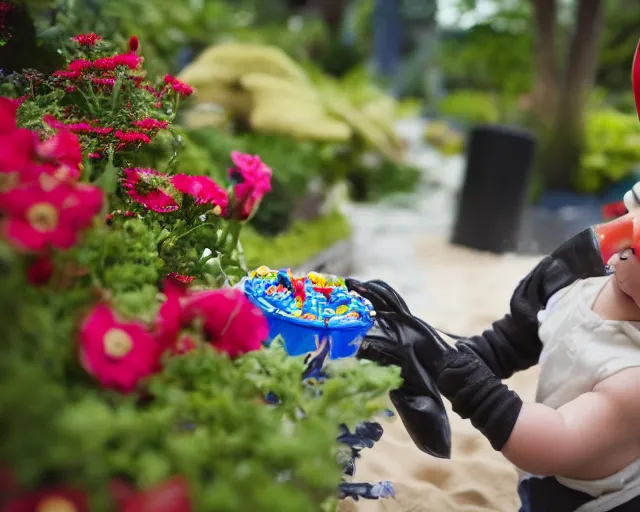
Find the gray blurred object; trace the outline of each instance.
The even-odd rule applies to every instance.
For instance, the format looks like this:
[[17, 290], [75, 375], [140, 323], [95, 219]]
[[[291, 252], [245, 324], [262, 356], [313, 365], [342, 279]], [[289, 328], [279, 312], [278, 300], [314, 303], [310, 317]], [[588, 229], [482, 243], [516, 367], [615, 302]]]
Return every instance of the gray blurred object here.
[[511, 252], [517, 250], [521, 221], [527, 197], [536, 142], [533, 136], [530, 132], [514, 127], [495, 125], [480, 125], [471, 130], [467, 145], [465, 178], [458, 205], [458, 211], [453, 232], [452, 243], [474, 249], [499, 253]]
[[525, 209], [523, 216], [519, 242], [517, 252], [523, 254], [549, 254], [564, 242], [585, 229], [603, 222], [601, 209], [590, 205], [583, 205], [568, 206], [558, 209], [553, 209], [531, 205]]
[[405, 53], [403, 60], [393, 82], [392, 91], [396, 97], [414, 96], [424, 98], [426, 103], [432, 110], [442, 95], [442, 77], [436, 65], [440, 36], [437, 21], [437, 0], [398, 0], [400, 5], [400, 14], [404, 31]]

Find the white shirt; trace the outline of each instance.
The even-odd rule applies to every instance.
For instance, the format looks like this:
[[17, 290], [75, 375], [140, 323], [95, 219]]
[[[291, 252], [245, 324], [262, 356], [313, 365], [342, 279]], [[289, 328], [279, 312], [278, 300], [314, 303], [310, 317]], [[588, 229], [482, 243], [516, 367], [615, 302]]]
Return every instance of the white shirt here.
[[[627, 368], [640, 367], [640, 331], [637, 323], [603, 319], [591, 310], [596, 299], [610, 276], [580, 280], [556, 293], [548, 302], [546, 308], [537, 315], [540, 322], [539, 333], [543, 346], [539, 362], [540, 376], [535, 401], [556, 409], [585, 393], [592, 391], [599, 382]], [[597, 480], [580, 480], [558, 477], [557, 481], [570, 488], [584, 492], [597, 498], [579, 508], [576, 512], [604, 512], [624, 503], [640, 494], [640, 459], [611, 476]], [[524, 474], [523, 478], [535, 477]]]

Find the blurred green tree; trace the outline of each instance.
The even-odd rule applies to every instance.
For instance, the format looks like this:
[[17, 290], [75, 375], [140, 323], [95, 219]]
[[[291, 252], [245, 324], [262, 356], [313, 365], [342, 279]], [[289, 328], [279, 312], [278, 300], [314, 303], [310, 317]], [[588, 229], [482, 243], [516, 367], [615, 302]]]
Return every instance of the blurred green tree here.
[[[605, 14], [603, 0], [495, 0], [482, 5], [492, 4], [494, 12], [488, 25], [494, 28], [499, 20], [505, 20], [504, 13], [508, 13], [513, 24], [514, 15], [520, 22], [528, 19], [533, 34], [528, 33], [526, 24], [521, 25], [520, 37], [531, 37], [531, 61], [532, 79], [529, 111], [531, 124], [536, 130], [541, 141], [538, 164], [546, 188], [556, 190], [573, 190], [575, 177], [580, 165], [580, 157], [584, 142], [583, 121], [585, 107], [596, 76], [600, 38]], [[478, 9], [479, 0], [459, 0], [458, 5], [461, 13], [468, 14]], [[516, 65], [502, 70], [506, 75], [521, 73], [522, 67]], [[620, 14], [608, 11], [609, 20], [619, 19]], [[516, 90], [525, 83], [519, 79], [511, 86]], [[486, 52], [486, 59], [494, 59], [495, 52]], [[524, 44], [515, 51], [521, 51], [525, 48]], [[522, 58], [526, 61], [527, 55], [523, 53]], [[492, 40], [488, 34], [484, 40]], [[609, 34], [614, 40], [617, 35]]]

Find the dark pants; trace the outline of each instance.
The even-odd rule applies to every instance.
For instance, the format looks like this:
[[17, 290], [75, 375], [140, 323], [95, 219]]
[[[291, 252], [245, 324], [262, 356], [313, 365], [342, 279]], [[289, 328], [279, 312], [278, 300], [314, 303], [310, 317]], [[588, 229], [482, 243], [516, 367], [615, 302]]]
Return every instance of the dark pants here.
[[[571, 489], [563, 485], [552, 477], [546, 477], [544, 478], [530, 478], [521, 482], [518, 489], [519, 494], [522, 504], [519, 512], [572, 512], [579, 507], [594, 499], [589, 495], [582, 492]], [[636, 512], [640, 511], [640, 495], [624, 504], [609, 510], [617, 512]]]

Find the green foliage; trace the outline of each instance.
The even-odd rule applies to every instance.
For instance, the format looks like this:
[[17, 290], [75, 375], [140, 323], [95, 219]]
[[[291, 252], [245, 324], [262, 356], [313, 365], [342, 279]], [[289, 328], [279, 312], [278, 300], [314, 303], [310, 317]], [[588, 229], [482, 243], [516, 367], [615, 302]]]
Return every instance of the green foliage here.
[[462, 153], [464, 146], [464, 139], [460, 133], [452, 129], [444, 122], [430, 122], [425, 129], [425, 140], [440, 152], [445, 155], [454, 155]]
[[518, 1], [511, 7], [505, 7], [492, 16], [490, 22], [477, 25], [463, 32], [458, 32], [445, 35], [439, 58], [439, 63], [443, 71], [446, 85], [451, 88], [461, 88], [500, 91], [510, 94], [518, 94], [527, 92], [531, 89], [533, 66], [533, 25], [529, 2]]
[[585, 125], [586, 135], [586, 146], [582, 157], [576, 185], [580, 192], [600, 192], [608, 185], [621, 181], [631, 174], [632, 170], [640, 161], [640, 127], [636, 114], [624, 114], [611, 109], [590, 112], [587, 116]]
[[604, 18], [601, 36], [599, 42], [599, 52], [597, 76], [597, 83], [611, 90], [618, 91], [630, 91], [630, 86], [629, 69], [631, 69], [632, 61], [638, 41], [638, 26], [640, 26], [640, 5], [636, 3], [628, 3], [623, 0], [610, 0], [603, 3], [604, 9]]
[[347, 219], [340, 213], [336, 211], [312, 221], [295, 221], [288, 231], [273, 237], [263, 236], [250, 228], [245, 229], [240, 237], [248, 268], [256, 268], [263, 265], [273, 268], [297, 267], [338, 242], [348, 239], [351, 233], [351, 227]]
[[447, 95], [441, 102], [439, 106], [440, 111], [443, 116], [461, 121], [468, 125], [496, 122], [499, 118], [499, 112], [494, 97], [489, 94], [477, 91], [467, 90], [458, 90]]

